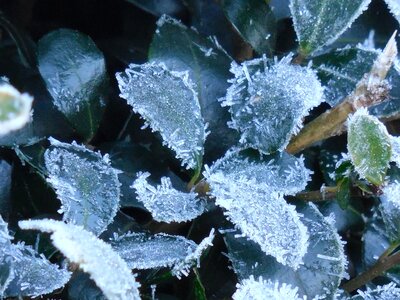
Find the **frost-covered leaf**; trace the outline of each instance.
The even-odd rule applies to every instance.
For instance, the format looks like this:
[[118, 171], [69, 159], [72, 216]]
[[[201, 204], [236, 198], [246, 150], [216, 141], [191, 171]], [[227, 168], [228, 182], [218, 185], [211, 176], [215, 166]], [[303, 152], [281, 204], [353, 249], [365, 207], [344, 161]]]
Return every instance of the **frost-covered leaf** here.
[[150, 177], [150, 173], [145, 173], [138, 173], [137, 178], [131, 187], [135, 189], [139, 200], [143, 203], [147, 210], [151, 211], [154, 220], [161, 222], [185, 222], [193, 219], [200, 215], [204, 212], [206, 203], [203, 199], [198, 199], [196, 193], [192, 192], [182, 192], [173, 188], [170, 177], [161, 177], [161, 185], [153, 186], [147, 182], [147, 178]]
[[33, 98], [27, 94], [24, 93], [22, 94], [12, 86], [6, 83], [1, 83], [0, 86], [0, 136], [5, 135], [13, 131], [20, 129], [30, 120], [32, 112], [31, 110], [32, 106]]
[[390, 139], [392, 148], [392, 152], [391, 161], [392, 161], [396, 163], [397, 167], [400, 167], [400, 137], [394, 136], [390, 136]]
[[61, 29], [51, 32], [42, 38], [38, 44], [38, 65], [40, 73], [46, 84], [47, 88], [53, 99], [54, 104], [66, 117], [75, 128], [85, 139], [90, 140], [96, 132], [101, 120], [105, 105], [105, 99], [108, 87], [108, 76], [106, 70], [104, 57], [91, 38], [77, 31], [66, 29]]
[[243, 280], [252, 275], [256, 277], [262, 276], [265, 280], [269, 280], [287, 284], [297, 288], [300, 297], [306, 296], [308, 300], [318, 296], [322, 299], [333, 299], [341, 280], [345, 275], [345, 271], [347, 262], [344, 253], [343, 243], [340, 238], [333, 224], [332, 217], [326, 218], [322, 215], [314, 205], [309, 205], [304, 205], [298, 210], [302, 215], [301, 220], [308, 229], [309, 235], [309, 245], [307, 253], [304, 257], [304, 263], [296, 270], [278, 263], [274, 258], [265, 254], [258, 245], [243, 238], [238, 238], [232, 233], [225, 234], [225, 239], [228, 249], [228, 256], [232, 263], [234, 269], [240, 280]]
[[81, 272], [75, 272], [68, 284], [68, 299], [71, 300], [107, 300], [100, 288], [96, 286], [93, 280], [91, 280], [89, 275], [85, 273]]
[[400, 288], [399, 288], [393, 283], [392, 283], [382, 286], [378, 286], [377, 288], [373, 289], [367, 287], [366, 291], [358, 290], [358, 295], [356, 295], [350, 298], [350, 300], [389, 300], [400, 299]]
[[142, 65], [131, 64], [127, 70], [123, 73], [117, 73], [116, 75], [121, 93], [120, 96], [125, 99], [135, 112], [140, 114], [153, 131], [159, 131], [165, 144], [176, 152], [176, 156], [189, 168], [200, 168], [204, 149], [204, 144], [206, 136], [205, 125], [201, 113], [198, 97], [193, 84], [189, 79], [187, 72], [181, 72], [169, 71], [163, 64], [151, 63], [147, 63]]
[[248, 277], [250, 278], [244, 280], [239, 284], [237, 285], [237, 289], [233, 296], [233, 300], [262, 300], [266, 299], [275, 300], [301, 300], [297, 292], [298, 288], [293, 288], [285, 283], [281, 284], [278, 282], [273, 282], [269, 280], [265, 280], [260, 276], [257, 281], [253, 276]]
[[400, 2], [397, 0], [385, 0], [390, 10], [390, 11], [399, 23], [400, 23]]
[[290, 8], [296, 33], [300, 44], [300, 51], [306, 55], [334, 42], [362, 13], [368, 6], [371, 0], [352, 0], [354, 1], [340, 0], [333, 1], [329, 0], [322, 0], [318, 1], [310, 0], [290, 0]]
[[58, 197], [62, 204], [61, 208], [59, 212], [63, 214], [63, 220], [69, 223], [81, 225], [97, 235], [104, 231], [114, 218], [119, 208], [120, 186], [118, 175], [119, 172], [111, 167], [109, 159], [107, 155], [103, 156], [75, 143], [70, 144], [60, 142], [50, 137], [51, 146], [45, 153], [45, 163], [48, 174], [47, 180], [56, 191]]
[[276, 39], [276, 22], [274, 14], [267, 2], [260, 0], [223, 0], [222, 3], [223, 8], [228, 18], [232, 23], [242, 37], [252, 46], [254, 50], [260, 54], [266, 53], [267, 55], [271, 56], [274, 50]]
[[270, 153], [283, 150], [287, 145], [292, 135], [298, 132], [302, 125], [303, 119], [313, 107], [317, 106], [321, 103], [323, 96], [323, 89], [314, 71], [307, 67], [290, 64], [291, 57], [286, 57], [278, 62], [273, 62], [265, 58], [246, 61], [242, 65], [232, 64], [231, 71], [236, 77], [230, 80], [231, 85], [227, 91], [226, 97], [222, 99], [222, 106], [230, 106], [232, 121], [228, 125], [242, 133], [240, 142], [250, 147], [256, 148], [265, 153]]
[[150, 235], [145, 233], [128, 233], [121, 236], [116, 236], [110, 241], [113, 248], [127, 263], [131, 269], [147, 269], [165, 267], [171, 267], [173, 275], [179, 278], [183, 275], [187, 276], [191, 267], [200, 265], [200, 258], [203, 253], [212, 243], [214, 236], [213, 229], [208, 237], [207, 237], [198, 245], [192, 241], [180, 236], [167, 235], [162, 233], [154, 235]]
[[360, 109], [349, 118], [348, 123], [348, 148], [351, 159], [355, 169], [361, 177], [376, 185], [381, 185], [384, 181], [386, 173], [391, 157], [391, 148], [390, 137], [385, 126], [375, 117], [368, 114], [367, 109]]
[[71, 276], [70, 272], [65, 269], [61, 269], [56, 265], [51, 263], [42, 255], [39, 256], [31, 247], [20, 244], [13, 245], [12, 251], [13, 265], [15, 275], [14, 279], [10, 282], [5, 292], [5, 296], [10, 297], [26, 296], [35, 297], [49, 293], [64, 286], [69, 280]]
[[114, 251], [110, 245], [97, 238], [90, 232], [85, 230], [83, 227], [47, 219], [41, 220], [20, 221], [19, 226], [23, 229], [39, 230], [43, 232], [49, 232], [54, 245], [72, 262], [78, 264], [81, 269], [88, 273], [109, 300], [119, 300], [140, 299], [138, 288], [140, 287], [125, 261]]
[[231, 151], [223, 158], [215, 163], [210, 169], [206, 169], [205, 176], [210, 186], [210, 194], [216, 198], [216, 204], [227, 210], [225, 213], [228, 217], [241, 231], [243, 235], [258, 243], [264, 252], [275, 257], [281, 263], [297, 269], [302, 262], [303, 257], [307, 251], [308, 241], [308, 236], [306, 228], [301, 222], [295, 208], [284, 200], [283, 195], [286, 189], [288, 194], [303, 189], [308, 179], [309, 171], [304, 167], [302, 159], [293, 158], [286, 154], [277, 155], [268, 159], [246, 157], [246, 154], [235, 151]]
[[15, 275], [14, 271], [13, 260], [11, 256], [12, 252], [11, 236], [9, 235], [7, 223], [3, 219], [0, 214], [0, 250], [1, 248], [0, 255], [0, 298], [4, 297], [4, 292], [11, 281], [14, 279]]
[[[231, 145], [236, 144], [237, 136], [236, 131], [229, 129], [226, 123], [229, 119], [229, 114], [226, 108], [221, 107], [218, 99], [225, 95], [228, 85], [227, 81], [231, 76], [229, 71], [229, 67], [232, 60], [220, 46], [216, 40], [211, 38], [207, 39], [200, 35], [196, 30], [186, 27], [178, 21], [164, 15], [157, 21], [157, 29], [149, 50], [149, 61], [165, 63], [168, 68], [175, 71], [188, 71], [190, 80], [195, 83], [195, 88], [198, 95], [203, 118], [209, 125], [210, 134], [205, 143], [205, 151], [206, 159], [210, 161], [214, 160], [221, 156]], [[218, 5], [213, 1], [213, 5]], [[205, 20], [201, 18], [201, 23]]]
[[380, 197], [381, 204], [379, 208], [386, 228], [386, 233], [391, 241], [396, 241], [400, 239], [400, 182], [393, 182], [386, 186], [382, 190], [382, 194]]

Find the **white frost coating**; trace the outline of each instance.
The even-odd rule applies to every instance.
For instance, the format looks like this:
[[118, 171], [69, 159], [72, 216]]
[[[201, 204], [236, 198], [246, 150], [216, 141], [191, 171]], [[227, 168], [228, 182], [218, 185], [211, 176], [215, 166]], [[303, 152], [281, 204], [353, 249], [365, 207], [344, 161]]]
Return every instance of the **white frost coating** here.
[[265, 280], [261, 277], [256, 281], [252, 275], [250, 278], [244, 280], [239, 284], [237, 284], [237, 289], [233, 296], [234, 300], [295, 300], [299, 300], [306, 299], [306, 297], [302, 298], [298, 297], [298, 288], [293, 288], [285, 283], [281, 284], [278, 282], [273, 282], [270, 280]]
[[291, 64], [292, 57], [288, 56], [279, 61], [273, 62], [265, 58], [246, 61], [241, 66], [233, 62], [231, 66], [231, 72], [235, 75], [234, 79], [228, 80], [231, 84], [227, 91], [226, 97], [221, 99], [223, 106], [228, 106], [233, 120], [228, 125], [242, 133], [240, 142], [245, 145], [257, 149], [266, 154], [275, 152], [277, 150], [282, 151], [287, 145], [291, 136], [301, 129], [303, 119], [313, 107], [319, 106], [323, 99], [323, 88], [314, 70], [310, 68]]
[[385, 201], [387, 201], [394, 205], [396, 208], [400, 210], [400, 183], [396, 181], [389, 184], [382, 189], [383, 194], [379, 197]]
[[318, 1], [310, 0], [290, 0], [289, 6], [293, 20], [295, 30], [301, 46], [303, 43], [307, 44], [306, 50], [312, 52], [332, 43], [347, 29], [351, 26], [354, 21], [366, 10], [371, 0], [354, 0], [350, 1], [346, 0], [322, 0]]
[[400, 23], [400, 4], [399, 0], [385, 0], [390, 10], [390, 11], [399, 23]]
[[6, 83], [2, 83], [0, 86], [0, 136], [7, 134], [12, 131], [20, 129], [31, 119], [32, 111], [32, 106], [33, 98], [29, 95], [25, 93], [22, 94], [12, 86]]
[[154, 219], [157, 221], [170, 223], [171, 222], [184, 222], [192, 220], [204, 212], [206, 203], [203, 199], [198, 199], [196, 193], [192, 192], [187, 193], [179, 191], [173, 188], [170, 178], [166, 177], [161, 177], [161, 185], [154, 186], [148, 183], [147, 179], [151, 174], [146, 172], [144, 173], [138, 173], [137, 178], [130, 187], [135, 189], [138, 196], [138, 200], [142, 202], [146, 208], [150, 211]]
[[204, 150], [204, 144], [206, 136], [206, 126], [201, 114], [201, 110], [197, 94], [193, 83], [189, 80], [188, 72], [179, 72], [169, 71], [164, 64], [152, 63], [148, 63], [141, 65], [131, 64], [127, 70], [123, 73], [117, 73], [116, 75], [121, 93], [119, 96], [127, 100], [128, 104], [132, 106], [134, 112], [139, 113], [145, 120], [152, 130], [160, 132], [164, 142], [167, 146], [176, 152], [177, 158], [181, 159], [183, 164], [192, 169], [199, 166]]
[[59, 212], [63, 214], [63, 220], [70, 223], [82, 226], [98, 235], [104, 231], [114, 218], [119, 208], [120, 188], [121, 185], [118, 179], [119, 171], [111, 167], [110, 161], [107, 155], [103, 156], [100, 153], [92, 151], [74, 142], [71, 144], [60, 142], [53, 138], [49, 138], [51, 145], [46, 151], [44, 155], [46, 168], [48, 173], [47, 180], [56, 191], [58, 197], [62, 204], [61, 208]]
[[208, 236], [198, 245], [192, 241], [180, 236], [167, 235], [162, 233], [154, 235], [150, 235], [143, 233], [128, 233], [120, 236], [116, 236], [110, 241], [113, 248], [127, 263], [131, 269], [147, 269], [165, 267], [172, 267], [172, 273], [180, 279], [182, 275], [187, 276], [191, 268], [195, 265], [199, 267], [201, 254], [212, 244], [214, 236], [214, 230], [212, 230]]
[[400, 299], [400, 288], [399, 288], [393, 283], [389, 283], [389, 284], [382, 286], [378, 286], [377, 288], [373, 289], [367, 287], [366, 291], [358, 290], [358, 295], [352, 297], [350, 300], [391, 300]]
[[140, 284], [136, 282], [134, 277], [125, 261], [112, 249], [111, 245], [107, 244], [89, 232], [83, 229], [83, 227], [64, 223], [64, 222], [47, 219], [37, 220], [20, 221], [19, 225], [21, 229], [27, 229], [38, 230], [51, 233], [51, 238], [55, 246], [72, 262], [78, 264], [83, 271], [87, 272], [108, 299], [113, 300], [121, 300], [140, 299], [139, 290]]
[[400, 137], [390, 136], [390, 138], [392, 149], [392, 154], [391, 161], [395, 162], [398, 167], [400, 167]]

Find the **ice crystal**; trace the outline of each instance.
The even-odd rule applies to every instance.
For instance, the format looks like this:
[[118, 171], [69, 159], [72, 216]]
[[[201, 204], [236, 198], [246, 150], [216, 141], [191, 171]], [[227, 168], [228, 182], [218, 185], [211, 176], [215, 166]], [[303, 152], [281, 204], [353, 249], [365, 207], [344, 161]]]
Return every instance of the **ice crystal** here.
[[165, 267], [172, 267], [172, 273], [179, 278], [183, 275], [187, 275], [191, 267], [195, 265], [199, 266], [200, 258], [202, 254], [212, 243], [214, 236], [213, 229], [208, 237], [207, 237], [198, 245], [192, 241], [180, 236], [167, 235], [162, 233], [154, 235], [150, 235], [145, 233], [128, 233], [121, 236], [116, 236], [111, 240], [111, 244], [114, 249], [127, 263], [130, 268], [135, 269], [147, 269]]
[[398, 22], [400, 23], [400, 2], [397, 0], [385, 0], [391, 12]]
[[392, 283], [382, 286], [378, 286], [377, 288], [373, 289], [367, 287], [367, 290], [365, 291], [358, 290], [358, 295], [352, 297], [351, 300], [390, 300], [399, 299], [400, 297], [400, 288], [399, 288], [393, 283]]
[[261, 277], [257, 280], [252, 276], [244, 281], [237, 285], [237, 289], [233, 296], [233, 300], [263, 300], [267, 299], [272, 300], [301, 300], [297, 293], [298, 288], [293, 288], [289, 285], [285, 284], [281, 284], [278, 282], [273, 282], [270, 280], [265, 280]]
[[308, 113], [310, 109], [320, 104], [323, 97], [323, 89], [314, 71], [307, 67], [290, 64], [291, 57], [286, 57], [278, 62], [269, 61], [265, 57], [245, 62], [240, 66], [232, 62], [231, 71], [236, 77], [230, 81], [231, 85], [227, 91], [226, 97], [222, 99], [222, 106], [228, 106], [233, 120], [228, 125], [242, 133], [240, 142], [248, 146], [258, 149], [264, 153], [270, 153], [283, 150], [288, 143], [291, 136], [299, 131], [302, 126], [303, 119]]
[[3, 219], [0, 215], [0, 250], [1, 248], [0, 255], [0, 298], [4, 297], [4, 292], [9, 284], [15, 277], [12, 257], [11, 242], [11, 236], [9, 235], [7, 223]]
[[118, 178], [119, 171], [112, 168], [107, 155], [103, 156], [75, 143], [70, 144], [60, 142], [50, 137], [51, 146], [44, 155], [48, 176], [47, 180], [55, 190], [62, 204], [60, 211], [63, 215], [63, 220], [73, 224], [83, 225], [87, 229], [98, 235], [105, 230], [107, 226], [111, 223], [117, 212], [119, 207], [120, 189], [120, 184]]
[[22, 94], [9, 84], [5, 83], [0, 83], [0, 136], [7, 134], [12, 131], [17, 130], [23, 127], [31, 118], [32, 111], [31, 110], [32, 106], [33, 98], [27, 94], [24, 93]]
[[170, 178], [166, 177], [161, 177], [161, 185], [155, 186], [148, 183], [147, 180], [151, 173], [138, 173], [137, 179], [136, 179], [131, 187], [135, 189], [138, 196], [138, 200], [142, 202], [148, 211], [149, 210], [152, 214], [153, 218], [157, 221], [170, 223], [171, 222], [185, 222], [193, 219], [200, 215], [204, 212], [206, 202], [202, 199], [198, 199], [196, 193], [192, 192], [182, 192], [173, 188]]
[[141, 115], [152, 130], [160, 132], [164, 142], [169, 147], [176, 152], [176, 156], [189, 168], [194, 168], [199, 167], [204, 150], [204, 144], [207, 133], [206, 128], [201, 114], [201, 110], [197, 94], [193, 83], [189, 80], [188, 72], [179, 72], [169, 71], [164, 64], [152, 63], [148, 63], [141, 65], [131, 64], [127, 70], [123, 73], [117, 73], [116, 75], [121, 93], [120, 96], [127, 100], [128, 104], [132, 106], [133, 110]]
[[391, 136], [390, 139], [392, 148], [392, 152], [391, 161], [395, 162], [398, 167], [400, 167], [400, 137]]
[[400, 224], [400, 219], [399, 221], [400, 213], [400, 182], [394, 181], [389, 184], [382, 189], [382, 194], [380, 197], [381, 204], [379, 208], [383, 219], [388, 237], [393, 241], [397, 240], [400, 236], [400, 230], [399, 232]]
[[339, 0], [334, 1], [328, 0], [315, 1], [313, 0], [290, 0], [290, 9], [292, 16], [295, 30], [302, 49], [307, 54], [321, 48], [334, 42], [367, 8], [371, 0], [353, 0], [355, 1]]
[[138, 288], [141, 287], [136, 281], [125, 261], [114, 251], [110, 245], [97, 238], [93, 233], [86, 231], [83, 227], [47, 219], [42, 220], [19, 221], [19, 226], [23, 229], [29, 229], [38, 230], [51, 233], [51, 238], [54, 244], [70, 261], [79, 265], [82, 270], [88, 273], [109, 300], [117, 300], [140, 299]]

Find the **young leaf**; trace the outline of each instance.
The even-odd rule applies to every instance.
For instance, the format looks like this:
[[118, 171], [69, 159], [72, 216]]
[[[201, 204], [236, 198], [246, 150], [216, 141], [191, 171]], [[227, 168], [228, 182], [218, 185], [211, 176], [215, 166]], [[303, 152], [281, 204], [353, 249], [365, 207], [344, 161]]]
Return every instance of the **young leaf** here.
[[222, 6], [225, 13], [242, 37], [252, 46], [254, 50], [260, 54], [266, 53], [267, 55], [271, 56], [273, 52], [276, 40], [276, 23], [274, 15], [269, 5], [264, 0], [242, 0], [238, 1], [230, 0], [222, 0]]
[[160, 132], [164, 142], [170, 148], [176, 152], [177, 158], [181, 159], [183, 164], [192, 169], [201, 168], [201, 163], [204, 150], [204, 144], [206, 136], [206, 127], [203, 120], [197, 94], [191, 81], [189, 80], [187, 72], [179, 72], [169, 71], [163, 64], [149, 63], [141, 65], [131, 64], [127, 70], [123, 73], [117, 73], [116, 75], [121, 93], [120, 97], [125, 98], [130, 106], [146, 120], [146, 125], [150, 126], [152, 130]]
[[274, 258], [267, 255], [262, 251], [258, 245], [243, 238], [236, 238], [233, 233], [225, 234], [225, 239], [228, 249], [228, 256], [232, 263], [234, 269], [240, 280], [243, 280], [252, 275], [256, 277], [262, 276], [265, 280], [269, 280], [287, 284], [298, 288], [298, 293], [300, 297], [306, 297], [310, 299], [333, 299], [343, 276], [344, 278], [347, 262], [344, 252], [343, 243], [335, 228], [331, 217], [325, 218], [313, 204], [308, 205], [304, 205], [299, 209], [299, 213], [302, 214], [301, 220], [307, 228], [309, 233], [309, 245], [307, 253], [304, 257], [302, 265], [296, 270], [283, 265], [276, 262]]
[[51, 146], [44, 154], [48, 176], [47, 180], [55, 190], [62, 204], [60, 211], [63, 215], [63, 220], [69, 223], [81, 225], [86, 229], [98, 235], [103, 232], [112, 221], [116, 214], [119, 208], [120, 186], [118, 175], [119, 171], [112, 168], [109, 159], [107, 155], [103, 156], [75, 143], [69, 144], [60, 142], [50, 137]]
[[187, 276], [192, 266], [199, 266], [201, 254], [211, 245], [214, 237], [213, 229], [208, 236], [198, 245], [192, 241], [180, 236], [167, 235], [162, 233], [154, 235], [150, 235], [143, 233], [128, 233], [120, 236], [116, 236], [110, 241], [113, 248], [127, 263], [131, 269], [147, 269], [165, 267], [172, 267], [172, 273], [179, 278], [183, 275]]
[[355, 1], [339, 0], [334, 1], [326, 0], [317, 1], [309, 0], [290, 0], [290, 8], [296, 33], [300, 44], [300, 51], [303, 55], [307, 55], [321, 48], [334, 42], [362, 13], [368, 6], [371, 0], [353, 0]]
[[195, 88], [198, 95], [203, 118], [209, 126], [210, 134], [205, 143], [205, 152], [209, 160], [213, 160], [219, 158], [230, 147], [235, 144], [237, 139], [236, 132], [228, 128], [226, 123], [229, 119], [229, 114], [227, 110], [221, 106], [217, 100], [224, 95], [228, 86], [227, 80], [230, 78], [229, 67], [232, 60], [221, 47], [215, 39], [207, 39], [201, 36], [196, 30], [185, 27], [182, 23], [165, 15], [157, 21], [157, 29], [149, 49], [149, 60], [153, 62], [165, 63], [168, 68], [175, 71], [188, 71], [190, 80], [195, 83]]
[[41, 39], [38, 44], [38, 65], [40, 73], [46, 84], [49, 92], [53, 98], [54, 105], [61, 111], [80, 134], [87, 140], [92, 139], [97, 130], [101, 120], [105, 104], [105, 99], [108, 87], [108, 74], [107, 76], [104, 57], [91, 38], [79, 32], [67, 29], [59, 29], [48, 34]]
[[101, 289], [106, 297], [111, 300], [117, 300], [140, 299], [139, 290], [140, 284], [137, 283], [128, 266], [122, 258], [114, 251], [110, 245], [97, 238], [90, 232], [83, 229], [83, 227], [47, 219], [41, 220], [20, 221], [19, 226], [23, 229], [39, 230], [43, 232], [49, 232], [54, 245], [72, 262], [78, 264], [82, 270], [90, 274], [91, 278], [95, 281], [97, 286]]
[[147, 210], [151, 211], [154, 220], [161, 222], [185, 222], [193, 219], [200, 215], [204, 212], [206, 203], [203, 199], [198, 199], [196, 193], [192, 192], [182, 192], [173, 188], [170, 178], [166, 177], [161, 177], [161, 184], [155, 187], [147, 182], [147, 179], [150, 175], [150, 173], [138, 173], [137, 178], [131, 187], [135, 189], [139, 200], [143, 203]]
[[297, 294], [298, 288], [292, 288], [291, 285], [283, 284], [278, 283], [280, 282], [273, 282], [269, 280], [265, 280], [261, 277], [256, 281], [253, 276], [248, 277], [250, 278], [244, 280], [239, 284], [237, 285], [237, 289], [233, 296], [233, 300], [263, 300], [261, 299], [279, 300], [283, 299], [288, 300], [302, 300]]
[[358, 295], [356, 295], [350, 298], [350, 300], [388, 300], [399, 299], [400, 297], [400, 288], [399, 288], [393, 283], [389, 283], [389, 284], [382, 286], [378, 286], [374, 289], [367, 287], [366, 291], [358, 290]]
[[385, 0], [390, 10], [390, 11], [399, 23], [400, 23], [400, 4], [398, 0]]
[[391, 148], [390, 137], [385, 126], [375, 117], [369, 115], [366, 109], [359, 109], [356, 113], [351, 116], [348, 121], [348, 148], [351, 159], [355, 169], [361, 177], [366, 179], [373, 184], [377, 185], [381, 185], [384, 181], [386, 173], [391, 157]]
[[14, 87], [9, 84], [5, 83], [1, 83], [0, 86], [0, 136], [5, 135], [15, 130], [20, 129], [31, 119], [32, 110], [31, 112], [33, 98], [27, 94], [22, 94], [17, 91]]
[[[302, 188], [305, 183], [309, 173], [301, 168], [302, 161], [292, 160], [297, 164], [280, 167], [279, 162], [285, 162], [285, 159], [256, 162], [249, 160], [243, 160], [235, 159], [235, 154], [228, 153], [226, 157], [217, 162], [210, 169], [206, 169], [205, 176], [210, 186], [210, 194], [216, 198], [216, 204], [226, 210], [225, 214], [241, 231], [243, 235], [258, 243], [266, 254], [272, 255], [281, 263], [297, 269], [302, 262], [308, 246], [308, 235], [307, 230], [300, 220], [294, 206], [287, 204], [282, 195], [285, 183], [288, 183], [288, 193], [294, 192], [298, 188]], [[269, 177], [268, 168], [275, 171], [277, 178]], [[293, 182], [294, 178], [299, 175], [300, 182]], [[298, 175], [296, 168], [300, 171]]]
[[309, 68], [290, 64], [291, 57], [286, 57], [278, 62], [273, 62], [264, 58], [245, 62], [240, 66], [233, 63], [230, 71], [235, 75], [234, 79], [230, 80], [231, 84], [227, 91], [226, 97], [222, 99], [222, 106], [228, 106], [233, 121], [228, 125], [242, 133], [240, 142], [248, 147], [253, 147], [264, 153], [270, 153], [283, 150], [287, 145], [292, 135], [298, 132], [302, 125], [303, 119], [308, 113], [310, 109], [320, 104], [323, 97], [323, 89], [314, 71]]

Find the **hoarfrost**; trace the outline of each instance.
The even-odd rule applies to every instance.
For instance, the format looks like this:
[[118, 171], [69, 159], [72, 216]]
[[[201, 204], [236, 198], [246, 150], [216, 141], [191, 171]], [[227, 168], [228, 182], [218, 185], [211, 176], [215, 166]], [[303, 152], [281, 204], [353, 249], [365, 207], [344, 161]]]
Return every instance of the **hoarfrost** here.
[[397, 241], [400, 235], [399, 227], [400, 225], [399, 215], [400, 217], [400, 182], [394, 181], [389, 184], [382, 189], [383, 194], [379, 197], [382, 204], [379, 207], [386, 230], [386, 234], [390, 239], [392, 241]]
[[201, 115], [201, 110], [197, 94], [193, 83], [189, 80], [188, 72], [179, 72], [169, 71], [164, 64], [152, 63], [148, 63], [141, 65], [131, 64], [127, 70], [123, 73], [117, 73], [116, 75], [121, 93], [120, 97], [126, 99], [129, 105], [131, 105], [134, 111], [142, 116], [153, 131], [159, 131], [165, 144], [176, 152], [177, 158], [181, 159], [183, 164], [190, 168], [198, 168], [204, 151], [204, 144], [207, 133], [205, 124]]
[[278, 282], [273, 282], [270, 280], [265, 280], [261, 277], [256, 281], [252, 275], [250, 278], [244, 280], [239, 284], [237, 285], [237, 289], [233, 296], [233, 300], [263, 300], [267, 299], [272, 300], [296, 300], [307, 299], [305, 298], [300, 298], [297, 292], [298, 288], [293, 288], [285, 283], [281, 284]]
[[391, 12], [398, 22], [400, 23], [400, 2], [397, 0], [385, 0]]
[[228, 125], [242, 133], [240, 141], [244, 145], [255, 148], [266, 154], [283, 150], [287, 145], [291, 136], [301, 130], [303, 118], [308, 114], [310, 109], [321, 104], [323, 97], [323, 88], [314, 71], [310, 68], [290, 64], [291, 55], [278, 62], [273, 62], [264, 58], [247, 61], [240, 65], [232, 62], [231, 71], [236, 77], [228, 82], [232, 83], [227, 92], [226, 97], [221, 99], [223, 106], [229, 106], [232, 120]]
[[366, 291], [364, 291], [358, 290], [358, 295], [354, 296], [349, 299], [354, 300], [388, 300], [399, 299], [400, 297], [400, 288], [399, 288], [393, 283], [392, 283], [382, 286], [378, 286], [377, 288], [373, 289], [367, 287]]
[[[282, 177], [276, 179], [268, 176], [267, 167], [274, 169], [274, 161], [260, 163], [252, 163], [248, 159], [242, 164], [240, 159], [235, 157], [238, 153], [228, 153], [226, 157], [218, 161], [204, 173], [211, 190], [210, 194], [216, 198], [216, 204], [227, 210], [225, 214], [241, 231], [245, 236], [259, 244], [264, 252], [275, 257], [278, 262], [296, 269], [302, 264], [302, 258], [306, 254], [308, 245], [308, 231], [301, 221], [293, 205], [289, 205], [283, 198], [283, 191], [286, 181], [288, 184], [288, 189], [291, 193], [303, 188], [308, 178], [309, 173], [299, 168], [302, 172], [296, 187], [290, 174], [283, 172]], [[295, 168], [288, 163], [288, 169], [292, 168], [292, 175], [296, 174]], [[302, 160], [292, 162], [298, 163], [297, 167], [302, 166]], [[275, 167], [276, 171], [280, 169], [278, 160]]]
[[25, 93], [22, 94], [12, 86], [6, 83], [0, 83], [0, 136], [7, 134], [12, 131], [20, 129], [31, 119], [32, 111], [31, 109], [32, 107], [33, 98]]
[[12, 246], [11, 241], [12, 237], [9, 235], [7, 223], [3, 219], [0, 214], [0, 250], [1, 248], [0, 255], [0, 298], [4, 297], [4, 292], [9, 284], [15, 277], [14, 268], [12, 261], [12, 252], [11, 248]]
[[400, 167], [400, 137], [390, 136], [390, 139], [392, 148], [392, 152], [391, 161], [395, 162], [398, 167]]
[[154, 235], [149, 235], [145, 233], [128, 233], [121, 236], [116, 236], [110, 241], [113, 248], [127, 263], [130, 268], [135, 269], [147, 269], [165, 267], [172, 267], [172, 273], [179, 278], [183, 275], [188, 275], [190, 268], [195, 265], [199, 266], [200, 258], [202, 254], [212, 243], [214, 236], [213, 229], [208, 236], [198, 245], [192, 241], [180, 236], [167, 235], [162, 233]]
[[111, 167], [111, 164], [107, 155], [103, 156], [75, 143], [70, 144], [60, 142], [50, 137], [51, 147], [44, 153], [45, 163], [48, 173], [48, 181], [55, 190], [62, 204], [60, 211], [63, 215], [63, 220], [69, 223], [81, 225], [98, 235], [105, 230], [112, 221], [118, 211], [120, 194], [120, 183], [118, 179], [119, 171]]
[[43, 232], [49, 232], [54, 245], [72, 262], [78, 264], [82, 270], [88, 273], [109, 300], [117, 300], [140, 299], [139, 290], [140, 284], [136, 282], [134, 277], [125, 261], [112, 249], [111, 245], [107, 244], [82, 227], [48, 219], [36, 220], [20, 221], [19, 226], [23, 229], [39, 230]]
[[198, 199], [196, 193], [192, 192], [187, 193], [179, 191], [173, 188], [170, 178], [166, 177], [161, 177], [161, 185], [155, 186], [148, 183], [147, 180], [151, 173], [138, 173], [137, 178], [131, 187], [135, 189], [138, 196], [138, 200], [143, 203], [147, 210], [149, 210], [156, 221], [169, 223], [172, 222], [185, 222], [193, 219], [200, 215], [204, 212], [206, 203], [204, 199]]
[[308, 53], [318, 50], [323, 47], [332, 43], [357, 19], [368, 6], [371, 0], [353, 0], [355, 1], [339, 0], [334, 1], [328, 0], [315, 1], [313, 0], [291, 0], [289, 5], [293, 20], [295, 30], [300, 43], [300, 47]]

